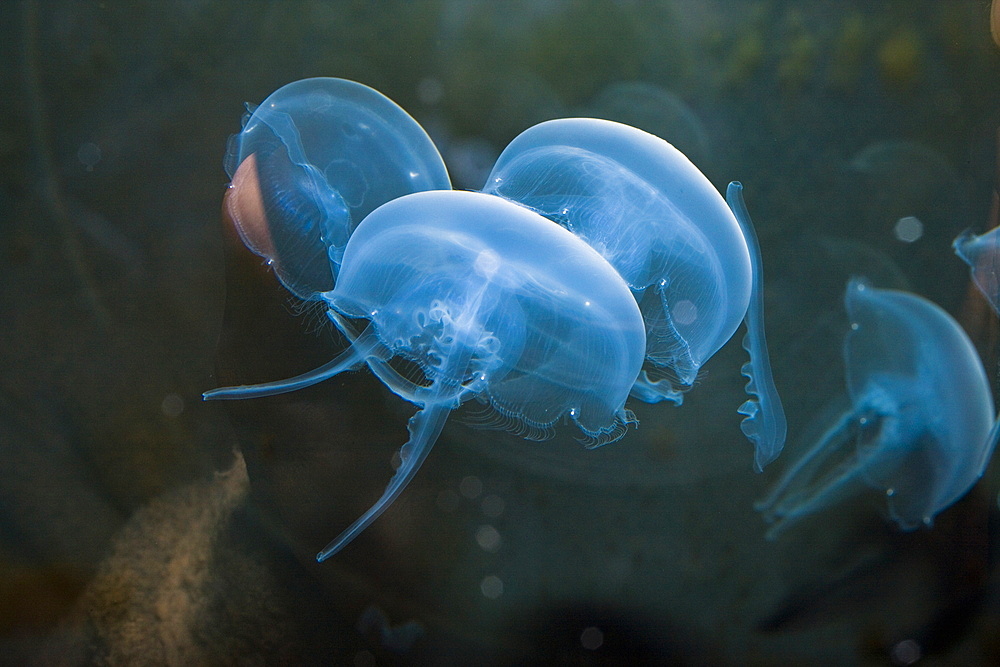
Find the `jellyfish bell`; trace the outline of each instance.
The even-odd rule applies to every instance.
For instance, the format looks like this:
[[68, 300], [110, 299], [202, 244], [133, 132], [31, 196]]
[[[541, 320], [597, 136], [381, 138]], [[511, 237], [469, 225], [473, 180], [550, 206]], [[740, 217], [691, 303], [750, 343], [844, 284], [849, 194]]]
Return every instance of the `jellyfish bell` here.
[[729, 204], [685, 155], [661, 138], [622, 123], [592, 118], [570, 118], [543, 122], [521, 133], [503, 150], [483, 190], [522, 205], [571, 230], [606, 258], [630, 287], [646, 321], [647, 361], [632, 393], [645, 402], [673, 401], [679, 405], [702, 367], [732, 336], [745, 319], [749, 328], [745, 346], [751, 353], [751, 363], [743, 368], [750, 379], [746, 390], [757, 397], [738, 408], [746, 417], [741, 427], [755, 446], [755, 464], [758, 470], [778, 456], [785, 440], [785, 419], [772, 377], [763, 334], [761, 258], [753, 227], [742, 199], [742, 186], [736, 182], [729, 187]]
[[258, 174], [256, 154], [250, 154], [240, 165], [232, 177], [231, 183], [226, 190], [223, 201], [223, 217], [227, 229], [235, 230], [245, 245], [255, 253], [265, 258], [276, 256], [276, 251], [267, 221], [268, 217]]
[[584, 110], [586, 116], [614, 121], [638, 128], [663, 139], [676, 147], [694, 162], [703, 168], [712, 161], [711, 143], [705, 126], [690, 107], [677, 95], [657, 85], [641, 81], [616, 81], [601, 90]]
[[996, 227], [978, 236], [970, 230], [965, 230], [953, 242], [953, 251], [969, 266], [972, 280], [981, 294], [991, 306], [995, 314], [1000, 315], [1000, 227]]
[[423, 128], [399, 106], [380, 93], [359, 83], [335, 78], [307, 78], [279, 88], [244, 117], [242, 131], [230, 138], [224, 167], [232, 180], [225, 209], [247, 246], [269, 262], [282, 284], [302, 299], [314, 299], [318, 293], [332, 289], [348, 238], [359, 222], [379, 205], [404, 194], [431, 189], [450, 189], [451, 185], [443, 160]]
[[868, 488], [883, 492], [891, 519], [904, 531], [931, 524], [933, 517], [964, 495], [981, 476], [996, 444], [992, 397], [983, 365], [965, 332], [942, 308], [922, 297], [907, 292], [874, 288], [862, 279], [852, 279], [847, 288], [844, 301], [851, 321], [843, 351], [847, 375], [847, 400], [841, 401], [845, 408], [815, 430], [821, 434], [787, 470], [767, 498], [756, 505], [772, 525], [767, 536], [772, 539], [789, 526]]
[[[409, 194], [384, 204], [364, 219], [348, 241], [336, 286], [321, 296], [331, 319], [351, 344], [326, 364], [292, 379], [258, 385], [221, 388], [205, 393], [205, 399], [237, 399], [275, 395], [301, 389], [365, 365], [391, 390], [419, 408], [408, 424], [410, 439], [400, 450], [401, 464], [380, 500], [318, 555], [320, 561], [336, 553], [368, 526], [400, 495], [429, 453], [451, 412], [473, 397], [500, 416], [497, 423], [542, 440], [562, 418], [577, 425], [587, 446], [597, 446], [619, 439], [634, 418], [624, 405], [641, 367], [645, 351], [645, 326], [629, 288], [611, 265], [582, 240], [534, 212], [495, 196], [472, 192], [440, 191]], [[419, 379], [400, 371], [393, 360], [401, 360], [419, 370]]]

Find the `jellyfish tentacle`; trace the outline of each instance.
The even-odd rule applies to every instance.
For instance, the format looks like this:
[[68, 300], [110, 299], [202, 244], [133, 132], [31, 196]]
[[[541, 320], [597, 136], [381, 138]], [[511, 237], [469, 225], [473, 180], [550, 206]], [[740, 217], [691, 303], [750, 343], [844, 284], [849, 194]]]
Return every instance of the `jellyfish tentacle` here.
[[[863, 448], [856, 448], [845, 454], [843, 450], [856, 444], [858, 416], [854, 411], [847, 411], [836, 418], [802, 457], [786, 471], [766, 498], [755, 503], [754, 508], [763, 513], [766, 520], [772, 524], [766, 534], [768, 540], [775, 540], [780, 533], [799, 520], [835, 502], [842, 494], [843, 486], [860, 474], [864, 467], [857, 459], [864, 454]], [[820, 474], [820, 470], [829, 459], [834, 458], [839, 454], [842, 460], [835, 464], [830, 474]]]
[[739, 181], [732, 181], [727, 188], [727, 201], [735, 216], [745, 237], [750, 256], [752, 279], [751, 297], [745, 318], [747, 331], [742, 344], [751, 357], [742, 367], [740, 372], [748, 378], [745, 388], [747, 394], [754, 397], [747, 400], [738, 409], [738, 413], [745, 415], [740, 427], [744, 434], [755, 446], [755, 467], [759, 472], [779, 455], [784, 445], [787, 432], [787, 424], [780, 397], [775, 387], [765, 338], [763, 312], [763, 273], [761, 253], [756, 234], [742, 195], [743, 186]]

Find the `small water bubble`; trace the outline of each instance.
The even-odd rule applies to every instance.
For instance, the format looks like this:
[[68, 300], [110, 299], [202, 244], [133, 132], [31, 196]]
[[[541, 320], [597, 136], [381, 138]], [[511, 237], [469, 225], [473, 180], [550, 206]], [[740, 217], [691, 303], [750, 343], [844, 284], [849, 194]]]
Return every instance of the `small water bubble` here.
[[489, 575], [482, 580], [480, 585], [480, 589], [484, 597], [495, 600], [502, 596], [504, 591], [504, 584], [499, 578], [493, 575]]
[[92, 142], [86, 142], [80, 145], [77, 154], [78, 159], [88, 172], [93, 171], [94, 167], [100, 162], [102, 155], [100, 147], [96, 144]]
[[500, 548], [501, 542], [501, 537], [498, 531], [491, 525], [486, 524], [480, 526], [476, 531], [475, 536], [476, 542], [483, 550], [494, 554]]
[[922, 656], [922, 651], [920, 645], [915, 641], [911, 639], [906, 639], [899, 642], [892, 647], [890, 657], [894, 665], [910, 665], [916, 663]]
[[417, 95], [421, 103], [430, 106], [438, 104], [441, 100], [443, 96], [443, 85], [439, 79], [432, 77], [427, 77], [418, 81], [417, 88]]
[[923, 234], [923, 224], [916, 216], [906, 216], [897, 220], [894, 229], [894, 233], [897, 239], [904, 242], [909, 243], [915, 242], [921, 238]]
[[165, 416], [172, 417], [177, 417], [184, 412], [184, 402], [181, 396], [175, 393], [170, 393], [165, 396], [161, 403], [161, 411]]
[[481, 495], [483, 488], [482, 482], [477, 476], [464, 476], [459, 485], [459, 491], [462, 496], [471, 500], [475, 499]]
[[698, 308], [692, 301], [684, 299], [677, 302], [671, 310], [671, 314], [675, 322], [679, 324], [686, 325], [693, 323], [698, 318]]
[[584, 629], [580, 636], [581, 645], [586, 649], [591, 651], [596, 650], [602, 646], [604, 641], [603, 632], [598, 628], [594, 626], [591, 626]]

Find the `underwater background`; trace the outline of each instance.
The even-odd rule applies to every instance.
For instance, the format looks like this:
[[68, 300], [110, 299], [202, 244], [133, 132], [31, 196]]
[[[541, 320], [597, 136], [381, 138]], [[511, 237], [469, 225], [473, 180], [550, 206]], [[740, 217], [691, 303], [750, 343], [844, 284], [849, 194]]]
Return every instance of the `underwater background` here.
[[[713, 664], [1000, 664], [1000, 515], [996, 466], [928, 528], [904, 533], [887, 520], [878, 494], [852, 496], [767, 540], [768, 525], [754, 507], [814, 437], [813, 426], [843, 393], [844, 289], [851, 276], [925, 296], [957, 318], [979, 351], [995, 395], [1000, 389], [1000, 325], [950, 245], [959, 232], [996, 227], [1000, 49], [990, 35], [990, 4], [984, 0], [812, 1], [769, 0], [368, 2], [187, 0], [142, 2], [20, 1], [0, 5], [0, 78], [8, 95], [0, 130], [0, 661], [9, 664]], [[744, 401], [740, 332], [709, 361], [682, 405], [628, 403], [640, 425], [608, 447], [584, 450], [565, 426], [543, 443], [450, 421], [432, 454], [399, 500], [349, 547], [320, 565], [314, 554], [382, 493], [412, 410], [367, 373], [352, 373], [295, 394], [239, 404], [203, 403], [201, 393], [230, 381], [257, 382], [292, 376], [326, 361], [344, 343], [319, 312], [294, 299], [221, 221], [226, 143], [246, 109], [288, 82], [317, 75], [352, 79], [379, 90], [414, 115], [439, 146], [456, 189], [480, 189], [499, 152], [521, 131], [551, 117], [596, 116], [634, 125], [674, 143], [719, 187], [741, 180], [763, 252], [768, 343], [790, 430], [784, 454], [759, 474], [735, 409]]]

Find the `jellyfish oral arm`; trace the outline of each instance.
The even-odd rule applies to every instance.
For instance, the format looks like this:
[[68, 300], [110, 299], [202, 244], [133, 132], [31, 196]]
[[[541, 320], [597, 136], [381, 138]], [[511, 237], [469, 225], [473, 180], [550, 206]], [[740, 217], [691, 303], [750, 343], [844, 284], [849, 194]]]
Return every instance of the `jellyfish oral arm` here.
[[[441, 394], [434, 392], [431, 387], [419, 385], [403, 376], [386, 362], [391, 354], [386, 350], [384, 355], [372, 354], [367, 356], [366, 361], [370, 370], [385, 386], [398, 396], [418, 406], [424, 406], [429, 399], [441, 401], [447, 398]], [[327, 311], [328, 317], [353, 345], [358, 345], [362, 336], [375, 336], [368, 329], [359, 334], [349, 320], [332, 308]], [[456, 404], [461, 402], [465, 396], [477, 393], [487, 385], [486, 376], [482, 375], [463, 385], [458, 385], [452, 397]], [[364, 344], [373, 348], [382, 345], [375, 340]]]
[[787, 425], [781, 401], [774, 383], [765, 339], [763, 315], [763, 273], [760, 249], [750, 216], [743, 200], [741, 182], [734, 181], [729, 184], [727, 192], [727, 202], [732, 210], [743, 232], [749, 250], [752, 274], [752, 283], [750, 303], [745, 318], [747, 332], [743, 341], [744, 348], [749, 352], [750, 360], [743, 365], [741, 371], [748, 379], [745, 388], [746, 393], [755, 397], [744, 402], [737, 411], [745, 416], [740, 429], [755, 446], [755, 468], [760, 471], [780, 454], [786, 438]]
[[[755, 503], [755, 509], [763, 513], [766, 520], [772, 524], [766, 534], [768, 540], [775, 540], [780, 533], [799, 520], [832, 504], [845, 492], [845, 488], [855, 475], [859, 473], [857, 462], [858, 453], [855, 447], [858, 419], [855, 413], [848, 411], [839, 415], [802, 457], [784, 473], [767, 498]], [[821, 469], [825, 466], [834, 468], [832, 474], [823, 473]], [[826, 464], [832, 459], [834, 463]]]
[[374, 334], [367, 328], [362, 334], [351, 337], [352, 344], [344, 351], [331, 361], [303, 374], [288, 379], [260, 384], [218, 388], [203, 393], [203, 400], [232, 400], [272, 396], [294, 391], [308, 387], [331, 378], [345, 371], [357, 369], [369, 359], [385, 356], [389, 353], [379, 342]]
[[349, 527], [317, 554], [316, 561], [321, 562], [335, 554], [349, 543], [369, 526], [396, 500], [415, 475], [417, 471], [426, 458], [441, 432], [452, 408], [450, 403], [437, 403], [418, 411], [410, 420], [408, 424], [410, 439], [400, 450], [401, 463], [383, 494], [375, 504]]
[[647, 373], [644, 369], [639, 374], [629, 394], [644, 402], [652, 404], [667, 400], [671, 401], [676, 405], [682, 405], [684, 393], [674, 388], [667, 379], [653, 380], [649, 378]]
[[247, 385], [217, 388], [203, 393], [203, 400], [232, 400], [263, 397], [277, 395], [308, 387], [333, 377], [341, 372], [357, 369], [365, 362], [365, 356], [353, 345], [329, 362], [315, 369], [289, 379], [254, 385]]
[[[399, 496], [412, 479], [439, 437], [449, 414], [469, 393], [461, 388], [456, 396], [447, 385], [438, 381], [424, 391], [427, 395], [423, 403], [425, 407], [416, 413], [408, 422], [409, 441], [400, 448], [400, 465], [383, 494], [376, 503], [349, 527], [317, 554], [316, 561], [321, 562], [338, 552], [375, 521]], [[458, 365], [467, 360], [461, 354], [458, 358]]]
[[980, 475], [984, 473], [987, 466], [995, 450], [997, 444], [1000, 439], [1000, 414], [999, 412], [987, 437], [987, 444], [983, 451], [979, 467]]
[[977, 235], [968, 229], [955, 238], [952, 245], [956, 255], [970, 266], [972, 280], [996, 313], [1000, 315], [1000, 264], [1000, 227], [996, 227], [981, 235]]
[[[423, 400], [420, 396], [422, 388], [400, 374], [388, 364], [384, 358], [377, 356], [370, 356], [367, 360], [368, 365], [373, 374], [394, 393], [405, 400], [420, 406], [424, 404]], [[327, 316], [353, 345], [358, 341], [360, 335], [354, 327], [346, 318], [331, 307], [327, 312]]]

